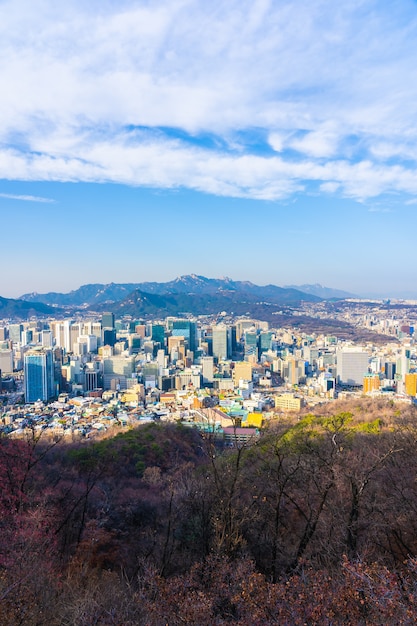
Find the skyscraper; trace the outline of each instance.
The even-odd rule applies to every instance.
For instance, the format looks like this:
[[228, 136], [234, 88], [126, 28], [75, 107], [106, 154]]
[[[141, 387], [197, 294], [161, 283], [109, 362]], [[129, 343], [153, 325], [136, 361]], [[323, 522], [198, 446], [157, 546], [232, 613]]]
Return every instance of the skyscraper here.
[[152, 333], [151, 335], [152, 341], [159, 343], [162, 350], [165, 346], [165, 329], [164, 325], [160, 324], [152, 324]]
[[102, 329], [107, 328], [114, 329], [115, 327], [115, 317], [113, 313], [109, 312], [106, 312], [102, 314]]
[[196, 349], [197, 345], [197, 332], [196, 323], [189, 320], [183, 319], [179, 319], [172, 322], [172, 331], [171, 329], [172, 336], [183, 336], [187, 344], [188, 349], [194, 353]]
[[250, 357], [254, 357], [256, 361], [258, 358], [258, 337], [256, 331], [246, 331], [244, 334], [244, 339], [245, 343], [244, 354], [246, 360]]
[[32, 403], [38, 400], [47, 401], [54, 397], [55, 393], [54, 374], [54, 364], [52, 350], [43, 348], [36, 348], [38, 349], [29, 350], [24, 356], [25, 397], [26, 403]]
[[225, 360], [230, 358], [231, 352], [231, 336], [230, 329], [226, 325], [222, 324], [221, 325], [213, 326], [212, 331], [212, 350], [213, 356], [219, 360]]
[[362, 386], [364, 376], [368, 373], [369, 359], [369, 354], [366, 352], [357, 348], [348, 348], [350, 347], [337, 350], [337, 373], [340, 385]]

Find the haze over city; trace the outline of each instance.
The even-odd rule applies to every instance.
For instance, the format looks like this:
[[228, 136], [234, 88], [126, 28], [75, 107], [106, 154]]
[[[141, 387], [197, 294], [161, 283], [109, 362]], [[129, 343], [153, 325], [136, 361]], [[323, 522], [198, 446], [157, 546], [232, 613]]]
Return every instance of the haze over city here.
[[374, 1], [329, 3], [297, 1], [275, 3], [261, 0], [200, 3], [196, 0], [66, 2], [11, 0], [0, 3], [1, 60], [0, 205], [3, 226], [0, 259], [3, 267], [0, 296], [17, 297], [28, 292], [69, 291], [87, 283], [165, 281], [189, 273], [280, 285], [318, 283], [360, 295], [387, 297], [417, 297], [415, 262], [412, 252], [417, 224], [417, 136], [417, 6], [415, 2], [381, 3]]

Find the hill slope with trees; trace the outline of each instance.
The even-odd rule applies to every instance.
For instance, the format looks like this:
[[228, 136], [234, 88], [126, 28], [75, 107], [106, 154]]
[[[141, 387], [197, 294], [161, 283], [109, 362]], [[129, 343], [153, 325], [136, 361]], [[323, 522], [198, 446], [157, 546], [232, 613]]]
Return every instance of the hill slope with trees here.
[[174, 424], [149, 424], [100, 441], [65, 443], [45, 440], [29, 430], [30, 436], [20, 440], [0, 439], [0, 524], [0, 623], [13, 624], [197, 624], [415, 624], [417, 595], [417, 415], [415, 407], [357, 400], [349, 403], [331, 403], [305, 415], [272, 424], [255, 446], [222, 449], [210, 435], [202, 437], [196, 429]]

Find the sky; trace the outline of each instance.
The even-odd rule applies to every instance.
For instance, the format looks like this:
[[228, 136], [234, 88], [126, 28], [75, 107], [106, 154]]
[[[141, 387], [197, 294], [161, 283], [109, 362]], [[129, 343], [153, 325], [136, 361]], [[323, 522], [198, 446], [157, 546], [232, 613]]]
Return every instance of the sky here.
[[417, 267], [415, 249], [417, 218], [417, 1], [343, 0], [332, 3], [316, 0], [69, 0], [0, 0], [0, 263], [0, 296], [13, 298], [29, 292], [69, 291], [88, 283], [167, 281], [186, 273], [279, 285], [319, 283], [360, 295], [417, 296]]

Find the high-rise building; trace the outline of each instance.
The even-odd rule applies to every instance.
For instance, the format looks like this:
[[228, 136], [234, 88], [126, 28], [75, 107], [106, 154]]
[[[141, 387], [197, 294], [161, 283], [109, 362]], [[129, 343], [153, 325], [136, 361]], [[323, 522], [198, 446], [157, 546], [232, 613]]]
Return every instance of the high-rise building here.
[[197, 346], [197, 330], [196, 323], [189, 320], [183, 319], [178, 319], [172, 321], [172, 328], [171, 332], [172, 336], [183, 336], [187, 344], [188, 349], [194, 353], [195, 353]]
[[385, 374], [385, 378], [389, 380], [394, 380], [396, 372], [396, 363], [395, 363], [391, 361], [387, 361], [384, 368]]
[[261, 354], [267, 352], [271, 349], [272, 345], [272, 343], [273, 333], [269, 331], [266, 332], [264, 331], [260, 333], [259, 338], [259, 351]]
[[103, 326], [103, 345], [114, 346], [116, 342], [116, 332], [114, 329], [108, 328], [104, 328]]
[[168, 339], [168, 352], [170, 356], [171, 361], [174, 362], [178, 360], [183, 360], [185, 357], [186, 349], [185, 344], [185, 340], [183, 336], [169, 336]]
[[212, 331], [212, 352], [213, 356], [219, 360], [227, 360], [231, 355], [231, 333], [229, 328], [226, 325], [222, 324], [221, 325], [213, 326]]
[[245, 360], [252, 356], [256, 361], [258, 358], [258, 336], [256, 331], [246, 331], [244, 334], [244, 339], [245, 345], [244, 350]]
[[232, 374], [234, 386], [237, 387], [239, 384], [240, 380], [252, 381], [252, 364], [248, 362], [244, 361], [235, 362], [233, 372]]
[[3, 375], [13, 373], [13, 351], [10, 349], [2, 349], [0, 352], [0, 370], [2, 371]]
[[53, 338], [52, 331], [50, 330], [42, 330], [41, 333], [41, 342], [43, 347], [52, 348], [53, 346]]
[[288, 355], [284, 360], [282, 364], [281, 371], [281, 375], [286, 382], [292, 385], [298, 385], [305, 376], [305, 361], [297, 358], [292, 355]]
[[29, 329], [22, 331], [21, 336], [21, 344], [22, 346], [26, 346], [31, 343], [33, 343], [33, 331]]
[[113, 313], [109, 312], [106, 312], [102, 314], [102, 329], [107, 328], [114, 329], [115, 327], [115, 317]]
[[159, 343], [161, 348], [164, 348], [165, 344], [165, 329], [164, 325], [160, 324], [152, 324], [152, 330], [151, 337], [153, 342]]
[[336, 353], [337, 361], [337, 374], [340, 385], [357, 386], [362, 386], [364, 376], [368, 373], [369, 361], [369, 354], [363, 350], [352, 347], [338, 349]]
[[409, 373], [410, 367], [410, 352], [407, 350], [403, 350], [401, 356], [397, 359], [396, 366], [396, 374], [400, 376], [403, 381], [405, 380], [405, 375]]
[[238, 342], [240, 342], [245, 331], [249, 330], [250, 329], [256, 329], [257, 328], [256, 321], [249, 319], [245, 319], [243, 320], [239, 320], [236, 324], [236, 338]]
[[13, 343], [20, 343], [21, 339], [21, 334], [23, 330], [23, 325], [21, 324], [10, 324], [8, 328], [9, 338]]
[[24, 356], [25, 399], [27, 403], [32, 403], [38, 400], [47, 401], [54, 397], [56, 393], [54, 379], [54, 363], [52, 350], [44, 348], [36, 348], [26, 352]]
[[209, 356], [205, 356], [201, 358], [202, 376], [203, 384], [212, 384], [214, 380], [214, 362], [213, 357]]

